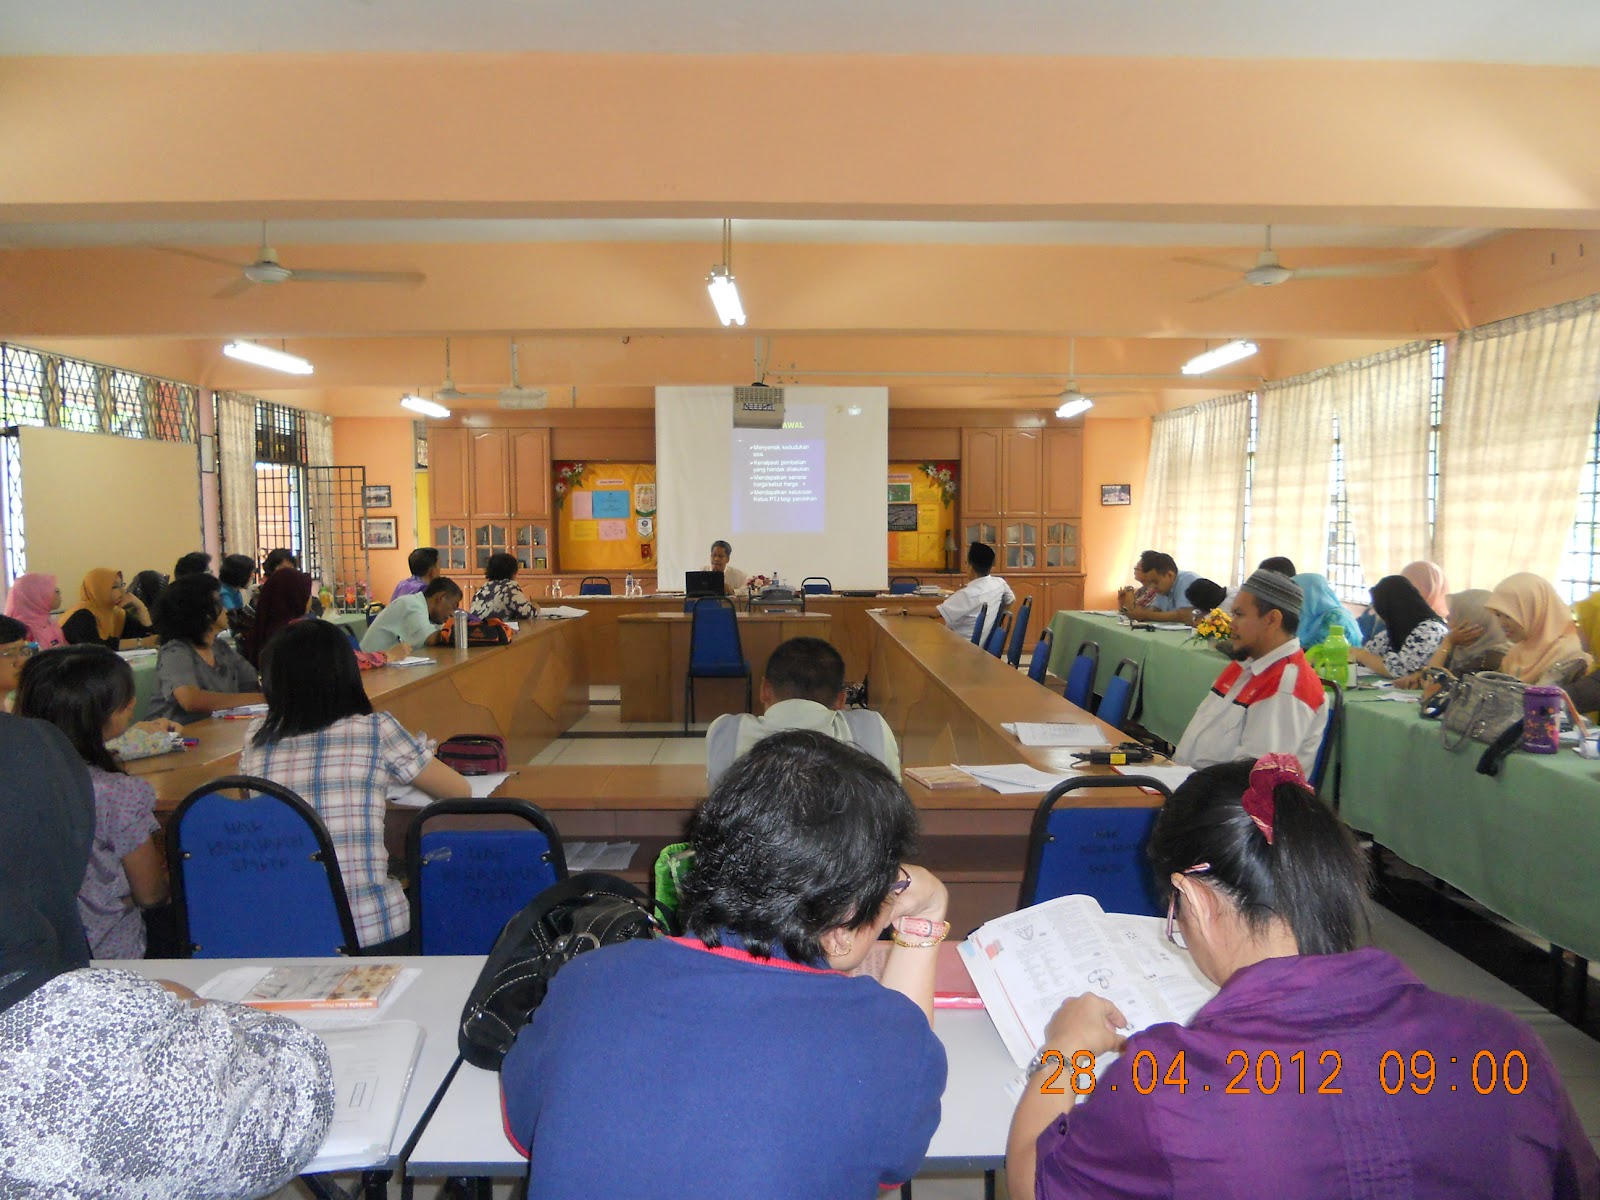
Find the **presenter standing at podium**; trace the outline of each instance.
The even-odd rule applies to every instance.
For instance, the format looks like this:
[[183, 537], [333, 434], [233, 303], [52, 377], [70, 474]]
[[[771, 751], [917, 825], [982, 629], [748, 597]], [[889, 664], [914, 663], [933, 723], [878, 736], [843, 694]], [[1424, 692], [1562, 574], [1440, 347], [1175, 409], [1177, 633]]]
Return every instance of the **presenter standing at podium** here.
[[746, 573], [729, 565], [732, 549], [731, 544], [723, 540], [717, 540], [711, 544], [709, 564], [702, 570], [723, 573], [725, 580], [725, 594], [733, 595], [744, 590], [748, 577]]

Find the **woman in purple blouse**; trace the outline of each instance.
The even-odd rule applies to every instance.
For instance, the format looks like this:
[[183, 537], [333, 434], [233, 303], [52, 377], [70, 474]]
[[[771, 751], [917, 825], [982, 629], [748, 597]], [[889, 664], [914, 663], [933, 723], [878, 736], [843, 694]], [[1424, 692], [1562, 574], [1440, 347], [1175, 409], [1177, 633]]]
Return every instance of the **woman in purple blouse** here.
[[1160, 1023], [1124, 1040], [1116, 1031], [1127, 1023], [1111, 1002], [1090, 992], [1066, 1001], [1047, 1029], [1047, 1050], [1122, 1053], [1101, 1065], [1086, 1103], [1040, 1092], [1050, 1072], [1031, 1073], [1012, 1123], [1006, 1168], [1012, 1197], [1272, 1196], [1277, 1200], [1334, 1198], [1594, 1197], [1600, 1194], [1600, 1165], [1542, 1042], [1524, 1022], [1494, 1006], [1432, 991], [1391, 954], [1361, 945], [1367, 934], [1366, 866], [1348, 830], [1306, 787], [1293, 758], [1271, 754], [1257, 763], [1222, 763], [1193, 774], [1161, 810], [1148, 848], [1158, 876], [1171, 891], [1169, 930], [1221, 990], [1186, 1026]]

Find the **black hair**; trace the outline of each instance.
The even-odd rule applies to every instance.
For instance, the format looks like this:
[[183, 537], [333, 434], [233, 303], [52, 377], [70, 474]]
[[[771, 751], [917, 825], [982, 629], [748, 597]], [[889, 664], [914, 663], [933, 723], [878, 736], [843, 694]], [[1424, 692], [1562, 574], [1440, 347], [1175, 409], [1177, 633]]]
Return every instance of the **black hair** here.
[[9, 616], [0, 615], [0, 645], [29, 640], [29, 632], [27, 626], [22, 622]]
[[169, 577], [155, 570], [145, 570], [136, 574], [126, 590], [144, 603], [149, 611], [153, 614], [161, 595], [169, 583]]
[[1145, 572], [1170, 573], [1176, 573], [1177, 569], [1176, 561], [1170, 554], [1153, 550], [1147, 550], [1142, 552], [1138, 560], [1139, 568]]
[[204, 552], [197, 551], [188, 553], [178, 559], [173, 569], [172, 575], [175, 580], [193, 574], [203, 574], [209, 572], [212, 556]]
[[967, 563], [981, 576], [989, 574], [993, 568], [996, 556], [993, 548], [983, 542], [973, 541], [969, 546], [966, 557]]
[[284, 738], [317, 732], [346, 717], [373, 713], [349, 638], [341, 628], [327, 621], [305, 620], [291, 623], [273, 636], [263, 651], [261, 666], [262, 689], [268, 704], [267, 716], [251, 743], [262, 747]]
[[1275, 611], [1280, 614], [1282, 630], [1291, 636], [1297, 633], [1300, 619], [1298, 612], [1292, 612], [1252, 591], [1243, 588], [1239, 595], [1248, 595], [1254, 603], [1259, 616], [1264, 617], [1270, 612]]
[[47, 721], [62, 731], [85, 763], [109, 772], [122, 772], [122, 766], [106, 746], [104, 730], [109, 719], [136, 698], [134, 672], [125, 660], [101, 644], [85, 644], [51, 649], [26, 661], [21, 672], [17, 694], [16, 715]]
[[819, 638], [803, 636], [790, 639], [780, 644], [769, 657], [765, 669], [764, 678], [783, 699], [806, 699], [829, 707], [833, 706], [845, 684], [845, 665], [842, 656], [831, 644]]
[[680, 909], [687, 931], [712, 948], [720, 945], [723, 930], [737, 936], [752, 955], [769, 958], [775, 946], [796, 963], [816, 964], [825, 960], [820, 936], [831, 927], [859, 927], [879, 913], [899, 875], [899, 864], [913, 852], [918, 826], [917, 809], [884, 765], [863, 752], [816, 731], [788, 731], [765, 738], [733, 764], [691, 816], [688, 835], [695, 851], [695, 864], [680, 888]]
[[509, 580], [516, 576], [520, 568], [520, 563], [514, 555], [504, 551], [496, 551], [489, 556], [485, 566], [485, 576], [488, 581]]
[[449, 577], [440, 575], [433, 580], [424, 588], [422, 594], [425, 600], [430, 600], [434, 597], [441, 594], [452, 594], [459, 598], [463, 594], [459, 584]]
[[263, 574], [270, 574], [285, 562], [298, 569], [298, 558], [293, 551], [287, 548], [275, 548], [268, 553], [263, 563]]
[[1258, 569], [1276, 573], [1292, 579], [1297, 573], [1294, 562], [1286, 556], [1274, 556], [1263, 559], [1258, 565]]
[[224, 584], [239, 589], [247, 586], [256, 569], [254, 561], [250, 556], [239, 554], [228, 554], [222, 559], [218, 573], [219, 580]]
[[1238, 908], [1252, 931], [1260, 932], [1274, 915], [1284, 920], [1295, 936], [1301, 955], [1337, 954], [1353, 950], [1370, 936], [1369, 867], [1349, 830], [1330, 809], [1306, 789], [1290, 783], [1274, 788], [1273, 840], [1270, 844], [1241, 804], [1254, 763], [1242, 760], [1205, 767], [1191, 774], [1159, 811], [1147, 848], [1158, 886], [1166, 895], [1171, 889], [1170, 876], [1206, 862], [1210, 866], [1200, 877], [1226, 895]]
[[731, 559], [732, 547], [730, 543], [724, 540], [718, 539], [711, 544], [711, 550], [714, 551], [719, 548], [723, 549]]
[[1370, 590], [1373, 608], [1386, 627], [1391, 650], [1399, 651], [1416, 627], [1426, 621], [1440, 619], [1412, 582], [1401, 575], [1392, 575], [1381, 578]]
[[409, 553], [407, 561], [411, 575], [421, 577], [438, 565], [440, 556], [437, 548], [429, 547], [420, 547]]
[[1207, 578], [1199, 578], [1192, 582], [1184, 595], [1191, 607], [1208, 613], [1218, 607], [1226, 596], [1226, 589], [1221, 585]]
[[220, 596], [220, 580], [208, 574], [190, 574], [175, 579], [161, 594], [153, 620], [163, 643], [177, 640], [199, 645], [223, 609]]

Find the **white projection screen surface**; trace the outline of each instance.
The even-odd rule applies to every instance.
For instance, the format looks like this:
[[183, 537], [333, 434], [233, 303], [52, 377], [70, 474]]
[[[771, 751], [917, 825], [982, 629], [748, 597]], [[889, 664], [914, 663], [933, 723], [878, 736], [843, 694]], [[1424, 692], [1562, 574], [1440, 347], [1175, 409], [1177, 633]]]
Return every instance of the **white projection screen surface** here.
[[117, 568], [129, 581], [139, 570], [154, 569], [169, 574], [180, 555], [203, 548], [198, 453], [194, 444], [86, 433], [46, 427], [23, 426], [18, 430], [27, 571], [55, 574], [67, 608], [76, 603], [82, 578], [90, 568]]
[[656, 390], [656, 439], [659, 494], [658, 579], [661, 589], [683, 588], [685, 573], [705, 566], [711, 542], [720, 539], [733, 544], [732, 565], [749, 574], [780, 574], [784, 582], [798, 585], [804, 576], [825, 576], [835, 589], [884, 589], [887, 584], [887, 388], [784, 387], [785, 427], [780, 430], [733, 429], [731, 387], [661, 387]]

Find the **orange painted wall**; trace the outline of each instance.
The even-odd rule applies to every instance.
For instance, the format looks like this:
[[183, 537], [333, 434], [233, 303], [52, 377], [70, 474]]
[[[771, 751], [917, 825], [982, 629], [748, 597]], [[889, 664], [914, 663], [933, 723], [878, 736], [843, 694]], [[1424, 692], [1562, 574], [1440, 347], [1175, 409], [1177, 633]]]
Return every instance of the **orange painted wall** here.
[[[1136, 539], [1150, 450], [1152, 422], [1147, 418], [1090, 419], [1084, 423], [1083, 475], [1083, 540], [1087, 570], [1084, 605], [1086, 609], [1115, 608], [1115, 590], [1131, 581], [1131, 562], [1144, 547], [1137, 546]], [[1126, 506], [1103, 507], [1100, 502], [1100, 485], [1131, 482], [1133, 504]]]
[[336, 418], [333, 423], [335, 465], [365, 467], [367, 485], [389, 485], [392, 492], [392, 507], [368, 510], [371, 517], [396, 517], [399, 548], [391, 551], [370, 551], [372, 594], [386, 601], [396, 585], [409, 574], [405, 557], [419, 544], [415, 522], [413, 479], [414, 447], [411, 421], [402, 419]]

